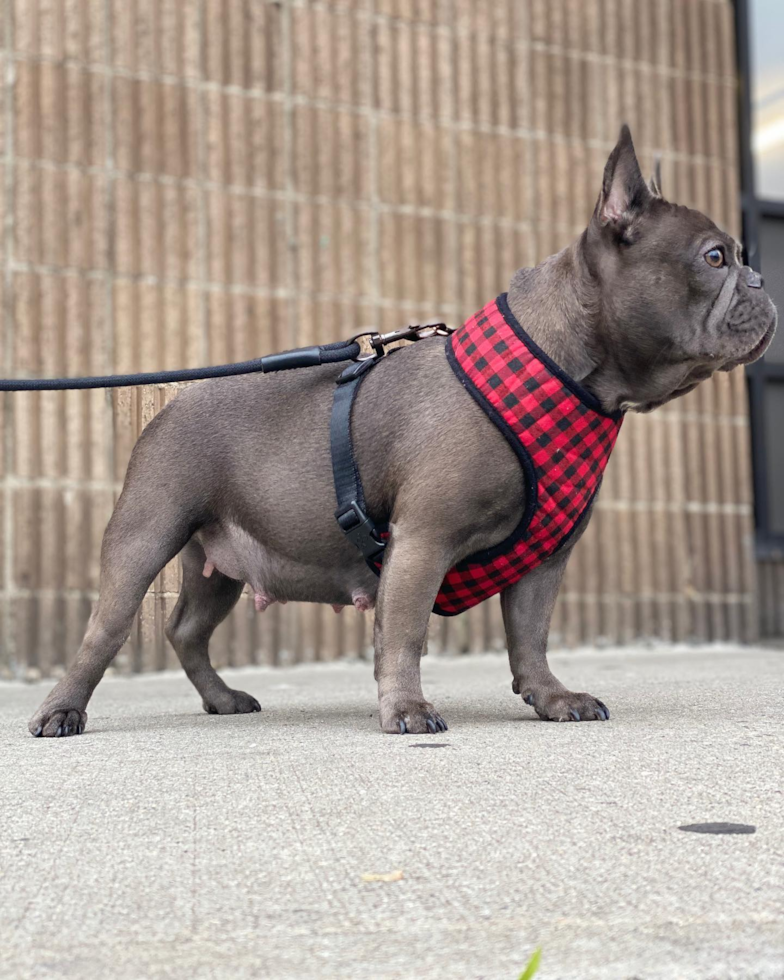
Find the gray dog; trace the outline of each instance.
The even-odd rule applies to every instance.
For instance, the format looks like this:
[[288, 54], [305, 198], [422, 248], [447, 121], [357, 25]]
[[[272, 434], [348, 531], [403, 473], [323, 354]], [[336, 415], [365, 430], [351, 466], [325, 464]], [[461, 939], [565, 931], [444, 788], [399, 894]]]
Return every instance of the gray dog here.
[[[126, 640], [144, 594], [163, 566], [179, 553], [183, 571], [182, 590], [166, 632], [208, 713], [229, 714], [261, 710], [254, 697], [228, 687], [210, 664], [209, 637], [237, 601], [246, 582], [254, 590], [257, 608], [289, 600], [376, 608], [374, 643], [381, 729], [386, 732], [434, 733], [447, 725], [421, 692], [420, 665], [430, 613], [446, 574], [468, 556], [491, 550], [519, 527], [531, 495], [526, 473], [503, 433], [463, 385], [448, 361], [444, 338], [432, 338], [382, 359], [361, 384], [353, 411], [354, 448], [371, 518], [388, 522], [389, 538], [379, 579], [335, 523], [329, 423], [335, 379], [345, 365], [326, 365], [266, 376], [257, 375], [211, 381], [184, 390], [147, 426], [132, 454], [123, 490], [103, 538], [100, 595], [76, 659], [28, 724], [32, 735], [52, 737], [80, 734], [86, 726], [86, 704], [110, 662]], [[761, 357], [773, 335], [777, 314], [756, 273], [742, 265], [740, 245], [701, 213], [663, 200], [657, 178], [644, 181], [626, 126], [606, 165], [597, 205], [587, 229], [575, 243], [533, 268], [515, 272], [505, 303], [537, 347], [609, 417], [650, 410], [690, 390], [716, 370], [727, 371]], [[514, 688], [543, 720], [605, 720], [610, 714], [598, 698], [567, 690], [550, 671], [545, 655], [550, 617], [569, 554], [591, 514], [588, 503], [564, 545], [500, 593]]]

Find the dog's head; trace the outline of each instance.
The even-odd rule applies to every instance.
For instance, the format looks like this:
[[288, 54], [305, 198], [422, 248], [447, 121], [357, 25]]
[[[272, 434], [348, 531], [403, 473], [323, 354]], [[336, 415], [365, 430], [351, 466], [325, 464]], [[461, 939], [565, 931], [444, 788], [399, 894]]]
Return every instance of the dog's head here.
[[727, 371], [760, 358], [772, 339], [777, 319], [775, 306], [762, 287], [761, 277], [742, 263], [740, 244], [701, 212], [669, 202], [662, 196], [658, 174], [647, 184], [641, 173], [628, 127], [624, 126], [605, 168], [602, 187], [591, 222], [583, 235], [581, 251], [592, 279], [598, 284], [600, 336], [595, 339], [614, 362], [616, 377], [627, 390], [615, 397], [619, 407], [645, 412], [688, 391], [717, 370]]

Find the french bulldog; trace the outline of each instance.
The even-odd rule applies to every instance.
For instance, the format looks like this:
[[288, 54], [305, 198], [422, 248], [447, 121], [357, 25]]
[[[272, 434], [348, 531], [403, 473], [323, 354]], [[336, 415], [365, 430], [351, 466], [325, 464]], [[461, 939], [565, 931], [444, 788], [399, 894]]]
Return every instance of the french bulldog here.
[[[209, 638], [249, 584], [258, 610], [288, 600], [375, 609], [374, 644], [380, 727], [388, 733], [434, 733], [447, 724], [421, 691], [420, 668], [430, 613], [445, 574], [463, 558], [505, 539], [520, 522], [528, 494], [522, 469], [501, 432], [463, 388], [447, 362], [444, 338], [433, 337], [381, 359], [360, 387], [353, 414], [354, 445], [371, 519], [388, 522], [389, 538], [379, 579], [335, 523], [329, 425], [334, 383], [344, 365], [315, 366], [278, 374], [242, 376], [200, 383], [185, 389], [145, 428], [132, 453], [123, 488], [102, 541], [100, 594], [76, 658], [28, 724], [33, 736], [56, 737], [82, 734], [87, 721], [86, 706], [105, 669], [129, 636], [133, 618], [153, 578], [179, 553], [183, 586], [165, 632], [209, 713], [226, 714], [260, 711], [256, 698], [227, 686], [209, 662]], [[728, 371], [761, 357], [771, 340], [778, 315], [757, 273], [742, 263], [740, 244], [701, 212], [665, 200], [658, 176], [644, 180], [626, 125], [607, 162], [593, 216], [578, 240], [537, 266], [514, 272], [507, 296], [508, 307], [540, 348], [599, 401], [605, 412], [647, 412], [687, 392], [717, 371]], [[566, 546], [500, 594], [514, 689], [544, 720], [607, 720], [610, 711], [596, 697], [566, 689], [547, 667], [546, 647], [551, 614], [569, 555], [589, 518], [589, 511]]]

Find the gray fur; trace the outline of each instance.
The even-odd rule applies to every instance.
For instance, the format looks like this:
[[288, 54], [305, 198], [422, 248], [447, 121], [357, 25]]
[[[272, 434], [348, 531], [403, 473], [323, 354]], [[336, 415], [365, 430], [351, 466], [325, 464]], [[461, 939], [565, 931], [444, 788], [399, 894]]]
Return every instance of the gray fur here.
[[[208, 712], [228, 713], [260, 710], [254, 698], [228, 688], [209, 664], [208, 643], [213, 630], [234, 605], [246, 581], [258, 595], [258, 604], [290, 600], [376, 607], [375, 642], [380, 721], [383, 731], [423, 733], [445, 725], [422, 691], [419, 668], [431, 608], [446, 570], [469, 554], [505, 539], [522, 517], [526, 492], [519, 463], [499, 431], [466, 393], [446, 362], [441, 338], [403, 348], [379, 364], [363, 382], [354, 411], [355, 444], [371, 517], [390, 518], [391, 536], [380, 581], [335, 524], [328, 420], [338, 365], [212, 381], [186, 389], [149, 424], [134, 449], [122, 492], [101, 546], [101, 593], [76, 659], [30, 722], [30, 732], [50, 737], [83, 731], [89, 697], [125, 639], [145, 592], [163, 566], [181, 552], [184, 574], [181, 595], [166, 631]], [[647, 411], [687, 391], [716, 370], [727, 370], [761, 356], [775, 329], [775, 307], [739, 264], [739, 245], [701, 213], [667, 202], [643, 180], [626, 126], [607, 164], [593, 219], [577, 242], [534, 268], [515, 272], [509, 291], [509, 307], [543, 349], [599, 398], [605, 408]], [[543, 718], [582, 720], [605, 717], [605, 705], [589, 695], [567, 691], [550, 673], [545, 654], [550, 615], [571, 546], [501, 595], [514, 685]], [[703, 254], [718, 244], [726, 250], [727, 268], [711, 269]]]

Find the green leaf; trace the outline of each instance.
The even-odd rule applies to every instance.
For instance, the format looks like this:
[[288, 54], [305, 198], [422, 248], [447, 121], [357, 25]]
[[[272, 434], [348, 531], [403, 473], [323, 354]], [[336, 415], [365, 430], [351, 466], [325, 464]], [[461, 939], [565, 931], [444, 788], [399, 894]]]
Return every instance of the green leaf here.
[[539, 969], [541, 957], [541, 948], [537, 948], [532, 955], [527, 964], [522, 974], [520, 975], [519, 980], [531, 980], [538, 971]]

